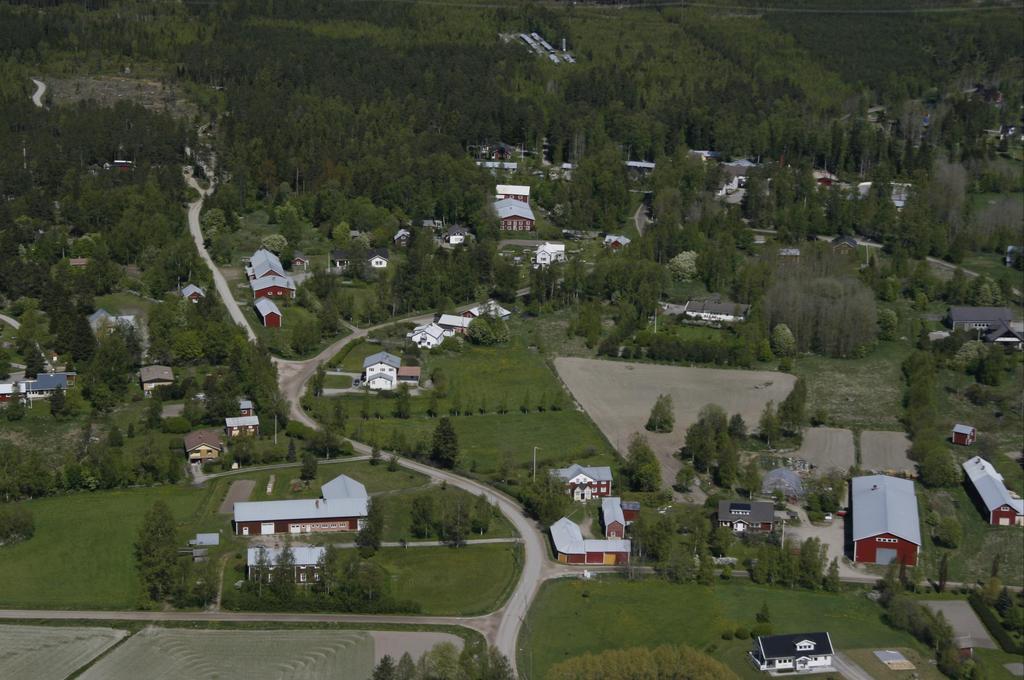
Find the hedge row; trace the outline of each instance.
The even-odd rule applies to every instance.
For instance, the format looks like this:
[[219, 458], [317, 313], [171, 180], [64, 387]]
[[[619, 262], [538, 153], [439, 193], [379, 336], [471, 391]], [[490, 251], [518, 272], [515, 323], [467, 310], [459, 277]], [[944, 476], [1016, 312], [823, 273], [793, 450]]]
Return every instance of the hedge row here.
[[967, 599], [992, 636], [999, 644], [1005, 652], [1018, 655], [1024, 654], [1024, 646], [1015, 643], [1004, 628], [992, 610], [986, 603], [978, 591], [973, 591]]

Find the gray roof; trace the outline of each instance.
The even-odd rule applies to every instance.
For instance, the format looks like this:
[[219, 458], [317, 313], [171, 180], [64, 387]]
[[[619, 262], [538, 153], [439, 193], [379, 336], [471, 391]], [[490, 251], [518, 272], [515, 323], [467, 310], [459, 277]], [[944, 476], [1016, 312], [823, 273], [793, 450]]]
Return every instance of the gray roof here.
[[385, 351], [381, 351], [367, 357], [363, 362], [363, 369], [365, 370], [374, 365], [379, 363], [383, 363], [396, 369], [400, 367], [401, 361], [399, 357]]
[[205, 293], [202, 288], [194, 284], [189, 284], [182, 289], [181, 288], [180, 295], [183, 297], [188, 297], [194, 294], [198, 293], [201, 297], [205, 297]]
[[234, 522], [249, 522], [283, 520], [365, 517], [368, 512], [368, 498], [334, 498], [332, 499], [303, 499], [256, 502], [238, 502], [234, 504]]
[[259, 426], [259, 417], [255, 415], [250, 416], [232, 417], [225, 418], [225, 426], [229, 428], [236, 427]]
[[252, 401], [248, 399], [239, 399], [239, 410], [253, 410], [254, 406]]
[[1009, 336], [1014, 338], [1018, 341], [1024, 341], [1024, 334], [1012, 328], [1008, 322], [1004, 321], [1000, 321], [992, 326], [989, 331], [985, 336], [986, 342], [995, 342], [1000, 338]]
[[288, 276], [279, 276], [270, 274], [251, 280], [250, 283], [252, 290], [256, 291], [275, 286], [291, 290], [295, 290], [296, 286], [293, 279]]
[[582, 466], [578, 464], [573, 464], [565, 468], [552, 469], [551, 474], [567, 481], [575, 477], [580, 474], [584, 475], [595, 481], [612, 481], [612, 473], [610, 467], [606, 466]]
[[1009, 309], [1005, 307], [986, 307], [954, 306], [949, 309], [949, 317], [952, 324], [965, 323], [975, 324], [982, 323], [994, 326], [1002, 322], [1009, 323], [1012, 319], [1012, 315]]
[[258, 298], [254, 304], [256, 309], [263, 318], [272, 313], [282, 317], [280, 310], [274, 302], [266, 298]]
[[41, 391], [60, 389], [66, 390], [68, 386], [66, 373], [39, 373], [34, 380], [24, 380], [19, 382], [19, 387], [22, 392]]
[[617, 497], [604, 497], [602, 500], [602, 514], [603, 522], [606, 528], [611, 522], [617, 522], [624, 526], [626, 524], [621, 505], [621, 500]]
[[804, 491], [802, 480], [798, 474], [793, 470], [786, 468], [777, 468], [766, 473], [762, 480], [762, 493], [770, 494], [776, 490], [780, 490], [788, 496], [803, 497]]
[[588, 552], [631, 552], [631, 541], [623, 539], [584, 539], [579, 526], [567, 518], [563, 517], [550, 527], [550, 531], [555, 548], [557, 552], [568, 554], [584, 554]]
[[217, 533], [197, 533], [195, 538], [189, 541], [189, 544], [195, 546], [214, 546], [219, 544], [220, 535]]
[[888, 533], [921, 546], [920, 526], [917, 501], [912, 481], [884, 475], [871, 475], [852, 479], [853, 541]]
[[321, 494], [324, 499], [340, 499], [344, 498], [359, 499], [366, 499], [368, 496], [365, 486], [361, 483], [354, 479], [345, 475], [339, 475], [339, 476], [321, 486]]
[[260, 248], [251, 256], [248, 268], [256, 278], [261, 278], [270, 274], [285, 275], [285, 270], [278, 257], [273, 253], [266, 249]]
[[963, 424], [954, 424], [953, 431], [954, 433], [963, 434], [972, 434], [975, 432], [975, 428], [971, 426]]
[[774, 523], [774, 507], [773, 503], [762, 501], [720, 500], [718, 506], [718, 520], [723, 521], [741, 521], [748, 524]]
[[684, 313], [697, 314], [705, 313], [709, 314], [739, 316], [746, 316], [749, 310], [750, 305], [731, 302], [726, 302], [707, 300], [692, 300], [687, 302]]
[[961, 465], [989, 512], [1007, 504], [1018, 514], [1024, 514], [1024, 499], [1012, 495], [1006, 487], [1002, 475], [987, 461], [976, 455]]
[[536, 220], [534, 214], [531, 208], [528, 204], [516, 199], [507, 198], [494, 202], [494, 209], [500, 219], [516, 216], [532, 220]]
[[[296, 566], [313, 566], [319, 562], [326, 551], [326, 547], [314, 546], [297, 546], [290, 546]], [[275, 566], [284, 548], [256, 546], [247, 548], [247, 563], [250, 567], [258, 564], [260, 551], [264, 550], [269, 566]]]

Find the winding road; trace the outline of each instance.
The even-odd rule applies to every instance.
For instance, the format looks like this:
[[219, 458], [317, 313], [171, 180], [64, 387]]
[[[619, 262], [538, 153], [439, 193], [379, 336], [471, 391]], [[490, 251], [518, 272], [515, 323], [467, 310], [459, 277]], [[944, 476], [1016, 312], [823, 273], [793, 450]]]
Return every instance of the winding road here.
[[31, 96], [34, 105], [40, 108], [44, 107], [43, 101], [43, 97], [47, 89], [47, 85], [42, 81], [36, 78], [32, 78], [33, 83], [35, 84], [37, 89]]
[[0, 314], [0, 322], [6, 323], [16, 330], [20, 328], [20, 323], [12, 317], [2, 314]]

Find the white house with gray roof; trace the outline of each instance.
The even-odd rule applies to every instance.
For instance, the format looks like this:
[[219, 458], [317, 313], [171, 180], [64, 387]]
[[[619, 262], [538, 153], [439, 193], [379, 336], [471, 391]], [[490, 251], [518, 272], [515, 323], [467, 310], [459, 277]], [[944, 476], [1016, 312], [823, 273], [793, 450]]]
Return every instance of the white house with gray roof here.
[[454, 332], [441, 327], [437, 323], [433, 323], [417, 326], [405, 336], [414, 344], [421, 349], [431, 349], [437, 347], [443, 342], [445, 338], [454, 335]]
[[[310, 584], [320, 581], [319, 567], [327, 548], [320, 546], [295, 545], [290, 547], [293, 563], [292, 568], [294, 581], [299, 584]], [[247, 576], [250, 581], [260, 578], [265, 581], [269, 581], [271, 574], [279, 568], [279, 562], [284, 551], [284, 547], [274, 547], [256, 546], [247, 548]]]
[[885, 565], [894, 563], [916, 566], [922, 545], [917, 501], [913, 481], [884, 475], [872, 475], [853, 478], [851, 482], [852, 516], [852, 538], [854, 545], [854, 562]]
[[365, 386], [373, 390], [394, 390], [398, 384], [398, 370], [401, 366], [401, 358], [387, 352], [382, 351], [365, 358], [363, 364], [362, 381]]

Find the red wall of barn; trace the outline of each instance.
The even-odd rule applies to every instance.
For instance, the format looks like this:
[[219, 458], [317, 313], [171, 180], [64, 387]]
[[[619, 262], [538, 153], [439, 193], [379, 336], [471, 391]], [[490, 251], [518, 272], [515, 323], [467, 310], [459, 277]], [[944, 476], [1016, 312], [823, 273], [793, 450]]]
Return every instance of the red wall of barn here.
[[[348, 529], [324, 530], [326, 532], [354, 532], [358, 530], [358, 518], [348, 517], [334, 517], [335, 518], [300, 519], [278, 520], [274, 521], [275, 527], [275, 533], [289, 533], [289, 524], [298, 523], [302, 524], [309, 523], [314, 523], [337, 522], [347, 523]], [[249, 527], [249, 536], [260, 535], [262, 522], [260, 521], [251, 521], [249, 522], [236, 522], [235, 525], [236, 534], [243, 535], [243, 527]]]
[[291, 291], [289, 289], [278, 286], [271, 286], [254, 291], [254, 298], [267, 297], [267, 298], [278, 297], [287, 297], [291, 295]]
[[[855, 542], [855, 562], [874, 563], [876, 559], [876, 550], [881, 549], [897, 549], [897, 562], [911, 566], [916, 566], [918, 546], [912, 543], [889, 534], [881, 534], [877, 536], [865, 538]], [[876, 538], [897, 538], [897, 543], [878, 543]]]
[[1011, 508], [1003, 507], [1007, 509], [999, 508], [993, 510], [990, 514], [990, 524], [995, 525], [999, 525], [1000, 518], [1006, 518], [1012, 526], [1015, 523], [1017, 515], [1015, 511]]
[[954, 432], [952, 437], [953, 443], [961, 445], [970, 445], [973, 443], [973, 439], [970, 434], [964, 433], [956, 433]]
[[612, 521], [606, 528], [606, 537], [624, 538], [624, 528], [622, 524], [616, 521]]
[[264, 325], [267, 327], [280, 328], [281, 324], [281, 319], [279, 315], [272, 313], [268, 313], [264, 318]]
[[581, 564], [585, 563], [585, 555], [581, 554], [564, 554], [566, 558], [566, 562], [570, 564]]

